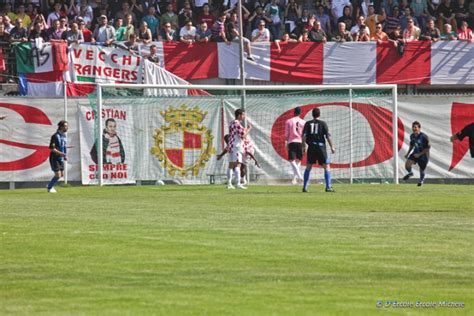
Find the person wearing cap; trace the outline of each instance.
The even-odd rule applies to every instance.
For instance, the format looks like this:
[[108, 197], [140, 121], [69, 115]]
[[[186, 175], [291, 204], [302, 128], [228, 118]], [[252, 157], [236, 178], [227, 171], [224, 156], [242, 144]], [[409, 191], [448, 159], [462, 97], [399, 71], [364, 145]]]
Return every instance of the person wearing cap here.
[[115, 39], [115, 29], [107, 23], [108, 21], [106, 16], [105, 15], [101, 15], [99, 19], [99, 24], [95, 29], [92, 36], [91, 42], [94, 43], [102, 43], [106, 46], [109, 46]]

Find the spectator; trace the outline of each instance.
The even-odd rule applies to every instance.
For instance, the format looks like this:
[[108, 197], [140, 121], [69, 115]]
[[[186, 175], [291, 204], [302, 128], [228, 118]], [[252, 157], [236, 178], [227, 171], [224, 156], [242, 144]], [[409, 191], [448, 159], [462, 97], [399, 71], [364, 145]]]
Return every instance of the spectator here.
[[42, 30], [47, 30], [48, 28], [48, 26], [43, 15], [41, 14], [37, 14], [33, 19], [31, 25], [30, 30], [33, 30], [35, 26], [36, 23], [38, 23], [41, 27]]
[[125, 36], [126, 28], [127, 27], [123, 26], [123, 19], [121, 18], [116, 18], [115, 21], [115, 37], [116, 41], [122, 42], [120, 41], [125, 41]]
[[202, 12], [199, 16], [197, 21], [200, 26], [203, 22], [207, 24], [207, 28], [210, 32], [210, 30], [213, 25], [215, 21], [215, 17], [210, 13], [210, 8], [209, 4], [205, 3], [202, 7]]
[[49, 41], [54, 40], [61, 40], [62, 38], [63, 29], [61, 29], [59, 20], [56, 20], [52, 22], [52, 26], [48, 29], [48, 39]]
[[323, 43], [327, 42], [327, 36], [325, 32], [322, 28], [321, 26], [321, 22], [317, 20], [313, 25], [313, 29], [309, 32], [309, 37], [310, 41], [315, 42], [323, 42]]
[[339, 19], [343, 14], [344, 7], [348, 6], [352, 8], [352, 5], [350, 1], [348, 0], [333, 0], [331, 5], [332, 15], [333, 15], [335, 19]]
[[[209, 1], [207, 0], [195, 0], [193, 1], [194, 5], [193, 6], [196, 11], [197, 14], [200, 15], [204, 12], [204, 8], [207, 4], [207, 6], [209, 10]], [[212, 26], [213, 20], [211, 24], [207, 23], [208, 28], [210, 28]], [[202, 21], [200, 21], [198, 25], [201, 25]]]
[[177, 30], [179, 26], [178, 21], [178, 16], [174, 13], [172, 4], [168, 4], [166, 7], [166, 11], [165, 13], [161, 15], [161, 24], [164, 25], [168, 23], [170, 23], [171, 27], [173, 30]]
[[222, 12], [219, 16], [218, 18], [213, 25], [211, 29], [212, 37], [213, 41], [218, 42], [228, 42], [227, 37], [225, 31], [225, 27], [226, 13]]
[[359, 42], [366, 41], [370, 41], [370, 32], [369, 28], [365, 25], [360, 25], [359, 30], [355, 35], [354, 40], [355, 41]]
[[331, 24], [329, 16], [324, 12], [324, 6], [320, 4], [317, 8], [316, 19], [320, 22], [321, 26], [321, 27], [325, 32], [326, 34], [330, 34], [331, 32]]
[[338, 27], [339, 29], [339, 23], [341, 23], [341, 22], [345, 24], [345, 28], [346, 30], [350, 30], [355, 24], [355, 22], [352, 16], [351, 9], [351, 7], [349, 6], [345, 6], [343, 10], [343, 15], [337, 19]]
[[159, 67], [160, 63], [160, 59], [159, 59], [157, 46], [154, 44], [153, 43], [150, 47], [150, 51], [149, 55], [146, 56], [146, 59], [158, 65]]
[[[81, 4], [78, 16], [79, 17], [84, 21], [88, 27], [92, 26], [92, 15], [89, 14], [88, 7], [90, 8], [90, 6], [82, 5]], [[91, 11], [92, 13], [92, 8]]]
[[339, 22], [338, 25], [338, 29], [334, 34], [331, 40], [335, 42], [342, 42], [353, 41], [353, 39], [349, 31], [346, 30], [346, 26], [344, 22]]
[[400, 17], [400, 25], [403, 31], [404, 30], [407, 28], [408, 24], [408, 20], [413, 20], [414, 24], [414, 25], [419, 27], [418, 21], [413, 17], [411, 13], [411, 9], [408, 7], [407, 6], [404, 10], [404, 15]]
[[311, 40], [309, 38], [309, 34], [308, 30], [304, 29], [303, 30], [298, 40], [298, 42], [310, 42]]
[[10, 21], [16, 21], [16, 15], [12, 10], [12, 8], [11, 3], [7, 2], [6, 2], [3, 7], [2, 14], [3, 16], [8, 17]]
[[461, 22], [461, 26], [459, 30], [458, 31], [458, 39], [462, 41], [468, 41], [472, 42], [473, 40], [473, 33], [472, 31], [468, 26], [467, 20], [466, 22], [465, 20]]
[[16, 20], [15, 27], [11, 30], [10, 35], [10, 42], [26, 42], [28, 39], [28, 35], [27, 29], [23, 26], [23, 22], [21, 18], [17, 18]]
[[[395, 7], [399, 8], [398, 5], [399, 5], [398, 0], [382, 0], [381, 7], [382, 8], [385, 10], [387, 16], [389, 16], [393, 15], [393, 13], [392, 9]], [[417, 0], [413, 0], [415, 1]]]
[[438, 16], [438, 28], [441, 28], [443, 24], [447, 23], [451, 24], [452, 28], [452, 29], [456, 30], [457, 29], [457, 25], [455, 17], [454, 9], [451, 5], [451, 0], [443, 0], [443, 2], [439, 5], [437, 10]]
[[308, 20], [305, 26], [303, 27], [308, 31], [308, 35], [309, 33], [313, 28], [314, 24], [316, 20], [315, 16], [311, 14], [310, 14], [308, 18]]
[[386, 17], [386, 14], [384, 9], [382, 9], [382, 14], [380, 15], [375, 13], [375, 10], [373, 5], [369, 5], [368, 8], [368, 15], [367, 15], [365, 23], [369, 29], [370, 34], [374, 33], [375, 31], [375, 27], [377, 23], [385, 21]]
[[277, 39], [274, 41], [276, 46], [279, 53], [281, 53], [281, 48], [280, 43], [286, 43], [293, 42], [297, 42], [297, 40], [290, 37], [289, 33], [285, 32], [282, 37], [281, 39]]
[[138, 53], [139, 51], [139, 43], [138, 43], [136, 34], [130, 34], [129, 39], [123, 43], [123, 44], [128, 51], [132, 53]]
[[248, 21], [249, 23], [250, 21], [252, 30], [258, 29], [259, 25], [262, 20], [266, 23], [270, 23], [272, 22], [270, 18], [269, 18], [265, 15], [262, 7], [260, 6], [258, 6], [253, 14], [249, 17]]
[[376, 41], [379, 43], [383, 42], [387, 42], [389, 39], [388, 35], [382, 30], [382, 25], [379, 21], [375, 26], [375, 30], [372, 34], [371, 39], [372, 41]]
[[392, 10], [392, 15], [387, 16], [386, 19], [385, 30], [388, 35], [390, 35], [400, 24], [400, 19], [399, 8], [398, 6], [394, 6]]
[[60, 25], [59, 28], [64, 32], [68, 30], [67, 19], [67, 17], [61, 17], [59, 20]]
[[403, 55], [404, 49], [404, 44], [402, 32], [400, 26], [397, 26], [389, 35], [389, 41], [391, 41], [393, 43], [394, 47], [397, 47], [400, 54], [401, 55]]
[[77, 22], [79, 26], [80, 31], [83, 33], [84, 41], [84, 42], [89, 43], [91, 42], [92, 38], [92, 33], [86, 26], [86, 22], [80, 18], [77, 18]]
[[[229, 22], [227, 22], [226, 27], [226, 35], [228, 40], [232, 42], [237, 42], [237, 44], [240, 40], [240, 35], [239, 30], [237, 25], [238, 21], [238, 16], [235, 12], [231, 14], [231, 16]], [[250, 42], [247, 38], [243, 37], [242, 39], [243, 41], [244, 49], [247, 54], [247, 59], [253, 61], [255, 60], [252, 56], [251, 51]]]
[[436, 27], [435, 28], [435, 23], [433, 19], [430, 19], [427, 24], [427, 26], [425, 30], [421, 36], [420, 35], [420, 40], [424, 40], [429, 41], [436, 42], [440, 40], [441, 36], [440, 30]]
[[364, 33], [368, 33], [367, 34], [370, 40], [370, 30], [366, 27], [365, 23], [365, 19], [364, 16], [359, 16], [357, 20], [357, 24], [351, 28], [350, 32], [353, 37], [354, 41], [358, 41], [358, 39], [362, 39], [360, 31], [359, 33], [361, 27], [364, 26]]
[[265, 11], [265, 15], [271, 20], [271, 24], [270, 22], [269, 27], [270, 32], [273, 37], [273, 39], [279, 39], [281, 35], [280, 33], [281, 31], [281, 16], [282, 14], [280, 6], [277, 4], [277, 0], [271, 0], [271, 2], [266, 5], [264, 11]]
[[177, 33], [175, 29], [173, 29], [171, 23], [167, 22], [169, 23], [164, 24], [164, 25], [160, 32], [159, 36], [159, 40], [162, 41], [167, 42], [176, 41], [177, 39]]
[[446, 23], [444, 26], [444, 31], [445, 32], [441, 33], [441, 40], [446, 41], [458, 40], [457, 39], [457, 33], [453, 31], [452, 32], [452, 28], [451, 24]]
[[33, 41], [38, 38], [40, 38], [45, 42], [49, 40], [49, 37], [46, 29], [43, 28], [41, 23], [38, 21], [36, 21], [33, 26], [33, 28], [30, 32], [30, 33], [28, 37], [28, 41]]
[[80, 30], [77, 22], [72, 22], [71, 25], [71, 29], [67, 31], [62, 34], [62, 39], [68, 42], [68, 46], [74, 44], [79, 44], [84, 42], [84, 38], [81, 30]]
[[135, 34], [135, 27], [133, 23], [133, 16], [130, 14], [126, 14], [124, 20], [124, 25], [125, 29], [124, 36], [124, 40], [128, 40], [131, 34]]
[[115, 19], [120, 18], [122, 18], [124, 21], [125, 25], [127, 25], [127, 21], [126, 17], [127, 15], [131, 15], [131, 24], [133, 25], [137, 19], [135, 13], [133, 13], [130, 9], [130, 4], [126, 1], [125, 0], [122, 4], [122, 10], [116, 13], [115, 15]]
[[28, 29], [31, 23], [31, 20], [28, 14], [25, 13], [25, 6], [22, 4], [20, 4], [17, 9], [16, 19], [17, 18], [19, 18], [23, 20], [23, 23], [24, 27]]
[[208, 26], [207, 22], [202, 22], [196, 32], [196, 41], [199, 42], [210, 42], [211, 40], [212, 35], [211, 31], [208, 27]]
[[5, 25], [2, 23], [0, 23], [0, 42], [9, 42], [10, 40], [10, 35], [9, 33], [5, 31]]
[[3, 23], [5, 27], [5, 31], [10, 34], [11, 34], [11, 32], [15, 26], [15, 25], [12, 24], [11, 21], [10, 17], [8, 15], [4, 15], [3, 18]]
[[191, 20], [188, 20], [186, 24], [180, 29], [179, 38], [180, 38], [180, 42], [188, 44], [191, 44], [195, 42], [196, 33], [196, 29], [193, 25]]
[[298, 21], [301, 16], [301, 8], [295, 0], [289, 0], [285, 8], [284, 16], [285, 20], [285, 32], [290, 33], [294, 32]]
[[140, 27], [138, 31], [137, 41], [144, 44], [148, 44], [152, 42], [152, 35], [151, 31], [148, 27], [148, 26], [147, 22], [143, 21], [142, 21], [140, 25]]
[[428, 24], [428, 19], [430, 16], [428, 11], [427, 0], [412, 0], [410, 7], [412, 11], [413, 17], [415, 17], [419, 24], [422, 28], [422, 30], [424, 30]]
[[[467, 5], [465, 4], [465, 0], [457, 0], [457, 4], [454, 6], [454, 10], [456, 22], [457, 25], [462, 25], [463, 21], [468, 19], [469, 17], [469, 9]], [[471, 5], [474, 1], [471, 0]], [[472, 12], [473, 16], [474, 14], [474, 10]]]
[[181, 28], [184, 26], [190, 21], [194, 24], [193, 13], [190, 3], [187, 0], [184, 4], [183, 8], [181, 10], [178, 14], [178, 19], [179, 27]]
[[367, 18], [369, 14], [369, 7], [371, 4], [370, 0], [361, 0], [359, 4], [359, 6], [357, 6], [355, 12], [357, 17], [358, 16], [364, 16], [367, 20]]
[[156, 16], [156, 10], [154, 6], [149, 6], [147, 10], [147, 14], [144, 18], [143, 16], [142, 22], [146, 22], [151, 32], [152, 36], [153, 39], [157, 39], [158, 36], [159, 26], [160, 25], [159, 20]]
[[257, 29], [253, 30], [251, 35], [252, 41], [253, 42], [270, 42], [270, 31], [266, 28], [266, 24], [265, 21], [261, 20], [259, 25]]
[[142, 4], [137, 2], [137, 0], [130, 0], [130, 12], [135, 15], [135, 18], [134, 23], [137, 23], [137, 21], [141, 21], [142, 17], [143, 19], [144, 12], [145, 12]]
[[420, 28], [414, 25], [414, 21], [412, 18], [408, 18], [407, 21], [408, 24], [406, 29], [403, 32], [403, 38], [405, 42], [409, 42], [411, 41], [418, 40], [420, 36], [421, 32]]
[[57, 1], [54, 5], [54, 11], [49, 14], [47, 19], [47, 23], [49, 27], [52, 27], [53, 23], [55, 20], [59, 20], [63, 15], [60, 10], [61, 10], [61, 4], [58, 2]]
[[[298, 35], [301, 35], [303, 30], [306, 29], [306, 26], [310, 18], [310, 15], [308, 10], [307, 9], [303, 9], [302, 13], [300, 18], [298, 19], [295, 33]], [[312, 24], [311, 27], [312, 29]]]
[[99, 18], [99, 24], [95, 29], [92, 35], [91, 43], [103, 43], [103, 45], [108, 46], [114, 42], [115, 38], [115, 30], [112, 26], [108, 25], [108, 23], [107, 16], [103, 15], [102, 14]]

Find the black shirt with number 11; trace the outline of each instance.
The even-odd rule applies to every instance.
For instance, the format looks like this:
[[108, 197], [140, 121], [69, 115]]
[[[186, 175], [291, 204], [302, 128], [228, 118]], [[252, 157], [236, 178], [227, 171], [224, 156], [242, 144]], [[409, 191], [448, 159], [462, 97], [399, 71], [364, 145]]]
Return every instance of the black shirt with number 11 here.
[[318, 119], [314, 119], [305, 123], [303, 134], [306, 138], [306, 142], [308, 145], [325, 146], [326, 144], [326, 139], [328, 136], [328, 128], [327, 123], [323, 121]]

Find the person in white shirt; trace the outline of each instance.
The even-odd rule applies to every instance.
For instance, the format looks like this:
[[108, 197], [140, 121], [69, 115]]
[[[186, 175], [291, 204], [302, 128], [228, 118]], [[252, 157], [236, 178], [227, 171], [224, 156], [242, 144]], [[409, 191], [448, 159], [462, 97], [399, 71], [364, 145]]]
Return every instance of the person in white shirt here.
[[191, 20], [188, 20], [184, 26], [180, 29], [179, 37], [181, 42], [188, 44], [193, 44], [191, 43], [195, 42], [196, 36], [196, 27], [194, 27]]
[[258, 28], [253, 30], [251, 36], [252, 42], [270, 42], [270, 33], [268, 29], [266, 28], [266, 24], [264, 20], [261, 20], [258, 26]]

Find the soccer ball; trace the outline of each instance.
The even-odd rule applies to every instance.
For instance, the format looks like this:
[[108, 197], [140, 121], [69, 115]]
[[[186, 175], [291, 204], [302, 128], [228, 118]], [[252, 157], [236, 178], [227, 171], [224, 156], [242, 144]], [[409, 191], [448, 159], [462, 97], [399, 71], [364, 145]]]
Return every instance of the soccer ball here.
[[156, 183], [156, 185], [162, 186], [166, 184], [161, 180], [157, 180]]

